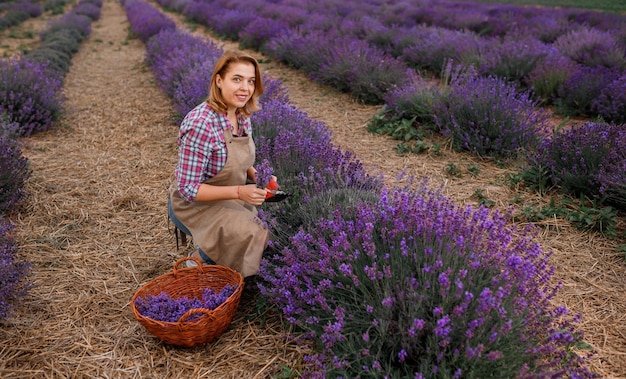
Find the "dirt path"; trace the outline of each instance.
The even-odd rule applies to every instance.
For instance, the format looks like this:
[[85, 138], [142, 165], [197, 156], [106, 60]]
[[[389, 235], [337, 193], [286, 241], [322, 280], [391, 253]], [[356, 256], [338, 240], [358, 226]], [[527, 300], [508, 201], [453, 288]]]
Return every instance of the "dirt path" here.
[[[13, 318], [0, 326], [0, 378], [82, 377], [211, 378], [268, 378], [296, 365], [302, 354], [300, 347], [284, 342], [278, 321], [259, 317], [252, 319], [244, 306], [225, 335], [206, 347], [188, 350], [163, 346], [137, 324], [127, 303], [141, 284], [169, 270], [184, 251], [176, 252], [173, 236], [169, 234], [165, 210], [167, 185], [176, 160], [176, 138], [178, 127], [170, 121], [174, 111], [169, 101], [155, 85], [150, 71], [143, 62], [145, 48], [137, 39], [128, 39], [128, 24], [122, 7], [114, 0], [104, 0], [101, 19], [93, 24], [92, 33], [75, 58], [64, 85], [67, 112], [59, 129], [27, 139], [24, 151], [34, 171], [28, 190], [31, 196], [17, 219], [25, 259], [33, 262], [34, 287]], [[445, 185], [445, 192], [459, 203], [477, 203], [473, 195], [477, 189], [503, 209], [519, 192], [505, 184], [508, 171], [493, 164], [446, 150], [440, 155], [398, 156], [394, 149], [397, 142], [367, 132], [364, 125], [379, 108], [357, 104], [348, 96], [308, 81], [305, 75], [271, 61], [263, 64], [265, 71], [288, 87], [294, 105], [327, 124], [337, 145], [355, 153], [371, 172], [384, 171], [389, 183], [395, 183], [396, 174], [403, 171], [419, 177], [428, 176], [434, 185]], [[608, 378], [626, 378], [626, 306], [622, 297], [626, 290], [623, 256], [613, 252], [615, 242], [577, 231], [555, 219], [539, 238], [544, 250], [554, 252], [555, 276], [565, 284], [557, 299], [575, 312], [584, 312], [582, 330], [599, 354], [591, 363], [593, 370]], [[462, 177], [447, 176], [446, 167], [452, 163], [462, 169]], [[477, 177], [470, 176], [466, 169], [471, 164], [481, 168]], [[522, 193], [523, 201], [534, 201], [533, 194]], [[197, 34], [209, 35], [198, 27]], [[182, 25], [181, 17], [171, 15]], [[237, 44], [222, 42], [228, 48]]]

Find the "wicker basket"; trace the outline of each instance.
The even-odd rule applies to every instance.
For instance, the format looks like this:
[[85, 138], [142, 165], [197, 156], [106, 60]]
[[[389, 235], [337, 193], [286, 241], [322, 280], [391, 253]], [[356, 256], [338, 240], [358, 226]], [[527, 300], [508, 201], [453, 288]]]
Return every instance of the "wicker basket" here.
[[[190, 257], [183, 257], [174, 264], [173, 272], [162, 275], [150, 281], [140, 288], [132, 298], [131, 305], [135, 318], [152, 334], [164, 342], [169, 344], [186, 347], [201, 346], [220, 336], [230, 324], [239, 304], [244, 283], [242, 275], [238, 272], [228, 267], [217, 265], [201, 265], [199, 261]], [[227, 300], [214, 310], [204, 309], [193, 309], [184, 314], [177, 322], [165, 322], [152, 319], [141, 315], [135, 306], [135, 302], [138, 297], [144, 297], [148, 295], [158, 295], [164, 292], [172, 298], [191, 297], [201, 298], [205, 287], [218, 291], [229, 284], [237, 286], [236, 290]], [[178, 269], [179, 265], [188, 260], [192, 260], [198, 263], [196, 267]], [[201, 314], [201, 316], [191, 321], [184, 321], [193, 314]]]

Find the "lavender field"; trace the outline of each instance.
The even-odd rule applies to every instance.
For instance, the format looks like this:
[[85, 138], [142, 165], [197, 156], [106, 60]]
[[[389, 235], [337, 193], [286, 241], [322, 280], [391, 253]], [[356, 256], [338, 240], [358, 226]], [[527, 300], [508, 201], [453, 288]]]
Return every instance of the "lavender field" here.
[[[12, 377], [405, 378], [626, 377], [624, 303], [626, 147], [626, 17], [577, 9], [524, 8], [464, 2], [339, 2], [193, 1], [93, 0], [62, 4], [63, 12], [46, 11], [2, 32], [1, 138], [3, 174], [1, 208], [0, 377]], [[267, 160], [292, 196], [287, 202], [263, 205], [260, 214], [273, 232], [273, 252], [264, 256], [259, 298], [244, 299], [230, 329], [215, 342], [200, 348], [182, 349], [162, 344], [141, 327], [130, 312], [129, 299], [142, 284], [169, 270], [186, 249], [177, 250], [164, 209], [176, 153], [177, 124], [183, 114], [205, 98], [213, 63], [225, 48], [247, 49], [262, 63], [266, 88], [261, 111], [253, 116], [258, 161]], [[22, 37], [23, 58], [9, 35]]]

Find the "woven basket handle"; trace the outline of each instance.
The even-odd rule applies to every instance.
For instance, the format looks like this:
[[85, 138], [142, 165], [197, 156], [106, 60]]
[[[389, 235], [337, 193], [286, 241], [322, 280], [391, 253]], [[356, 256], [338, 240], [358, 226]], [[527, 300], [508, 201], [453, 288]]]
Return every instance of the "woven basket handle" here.
[[174, 273], [176, 273], [179, 269], [179, 265], [188, 260], [193, 260], [197, 265], [196, 267], [200, 269], [201, 269], [202, 264], [197, 258], [189, 256], [186, 256], [182, 258], [175, 262], [173, 269]]
[[213, 311], [206, 308], [194, 308], [189, 310], [178, 319], [177, 324], [181, 324], [187, 320], [190, 317], [195, 314], [205, 314], [210, 318], [209, 322], [215, 319], [215, 314], [214, 316]]

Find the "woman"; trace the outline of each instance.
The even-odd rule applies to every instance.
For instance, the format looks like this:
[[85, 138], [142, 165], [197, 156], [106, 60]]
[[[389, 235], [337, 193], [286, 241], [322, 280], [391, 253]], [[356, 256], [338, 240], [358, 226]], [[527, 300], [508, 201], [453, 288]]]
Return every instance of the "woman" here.
[[251, 136], [250, 114], [259, 110], [258, 99], [264, 91], [258, 62], [252, 56], [239, 52], [227, 50], [217, 62], [211, 78], [209, 98], [189, 112], [182, 121], [178, 137], [179, 159], [175, 172], [175, 181], [170, 188], [170, 216], [176, 224], [183, 225], [192, 236], [196, 249], [190, 255], [208, 264], [215, 263], [233, 268], [246, 277], [257, 274], [262, 254], [268, 244], [269, 232], [257, 216], [257, 209], [265, 200], [267, 190], [258, 188], [255, 184], [246, 184], [247, 180], [255, 182], [255, 146]]

